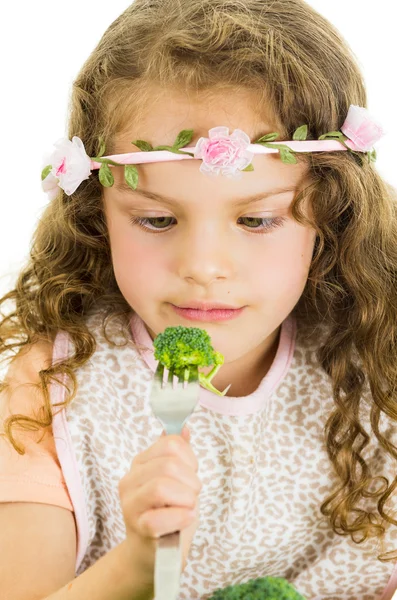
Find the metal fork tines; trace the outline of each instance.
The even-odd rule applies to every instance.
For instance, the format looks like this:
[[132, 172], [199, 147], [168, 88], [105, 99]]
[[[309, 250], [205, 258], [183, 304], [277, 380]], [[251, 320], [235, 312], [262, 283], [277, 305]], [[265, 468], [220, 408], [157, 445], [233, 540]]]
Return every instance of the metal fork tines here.
[[[197, 367], [189, 368], [189, 379], [173, 384], [174, 375], [172, 370], [168, 371], [159, 363], [155, 373], [150, 398], [150, 403], [154, 414], [161, 422], [167, 434], [181, 434], [185, 421], [194, 411], [199, 399], [199, 384]], [[154, 582], [155, 600], [177, 600], [179, 592], [182, 566], [182, 557], [179, 531], [162, 536], [158, 539], [155, 562], [155, 571]], [[163, 382], [165, 372], [167, 380]]]

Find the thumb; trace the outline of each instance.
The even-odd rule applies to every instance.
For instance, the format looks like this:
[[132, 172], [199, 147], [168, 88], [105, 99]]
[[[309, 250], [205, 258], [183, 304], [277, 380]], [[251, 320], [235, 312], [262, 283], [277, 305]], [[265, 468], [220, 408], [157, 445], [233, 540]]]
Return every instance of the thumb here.
[[181, 436], [187, 441], [190, 442], [190, 432], [189, 428], [185, 425], [183, 428]]
[[[189, 428], [185, 425], [182, 430], [181, 435], [186, 441], [190, 442], [190, 432]], [[167, 435], [166, 431], [163, 430], [162, 434], [161, 432], [161, 436], [165, 436]]]

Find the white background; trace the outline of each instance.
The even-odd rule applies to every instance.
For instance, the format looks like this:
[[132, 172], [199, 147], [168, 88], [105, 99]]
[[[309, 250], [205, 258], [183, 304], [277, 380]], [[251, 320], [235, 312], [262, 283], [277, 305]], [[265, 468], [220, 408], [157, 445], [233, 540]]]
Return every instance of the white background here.
[[[72, 81], [108, 26], [130, 4], [130, 0], [115, 0], [111, 2], [79, 0], [60, 2], [52, 0], [22, 0], [22, 2], [6, 2], [2, 8], [0, 29], [1, 81], [0, 107], [1, 121], [0, 269], [0, 296], [10, 288], [23, 261], [28, 256], [31, 237], [38, 219], [47, 201], [47, 196], [42, 192], [40, 178], [43, 155], [52, 151], [53, 143], [66, 134], [67, 105]], [[368, 109], [387, 131], [387, 135], [375, 145], [378, 153], [377, 169], [392, 185], [397, 186], [397, 173], [394, 147], [397, 143], [395, 63], [396, 65], [394, 3], [390, 0], [379, 0], [375, 3], [368, 0], [308, 0], [310, 4], [333, 23], [347, 40], [357, 58], [363, 73], [368, 93]]]

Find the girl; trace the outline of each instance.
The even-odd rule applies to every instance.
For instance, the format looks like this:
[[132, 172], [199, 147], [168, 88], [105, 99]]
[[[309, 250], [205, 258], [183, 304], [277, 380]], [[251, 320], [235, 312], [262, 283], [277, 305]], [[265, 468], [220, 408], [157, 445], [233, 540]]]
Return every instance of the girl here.
[[[0, 351], [10, 364], [2, 388], [0, 588], [7, 599], [152, 599], [156, 537], [182, 529], [183, 567], [179, 600], [208, 600], [217, 589], [267, 575], [285, 577], [309, 600], [389, 600], [397, 586], [395, 497], [396, 477], [396, 273], [397, 257], [396, 194], [375, 170], [373, 145], [383, 132], [367, 114], [362, 76], [346, 44], [330, 23], [302, 0], [188, 0], [136, 0], [110, 27], [74, 82], [68, 140], [61, 140], [45, 164], [42, 178], [51, 199], [34, 235], [30, 259], [13, 289], [0, 302], [13, 306], [0, 322]], [[226, 361], [212, 382], [225, 396], [200, 388], [200, 401], [182, 436], [166, 436], [148, 404], [155, 364], [153, 339], [168, 326], [203, 326]]]

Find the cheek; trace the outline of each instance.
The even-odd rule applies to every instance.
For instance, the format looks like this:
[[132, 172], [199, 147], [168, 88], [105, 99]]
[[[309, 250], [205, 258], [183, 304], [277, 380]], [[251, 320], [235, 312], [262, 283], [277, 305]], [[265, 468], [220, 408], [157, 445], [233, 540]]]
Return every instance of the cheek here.
[[261, 257], [257, 255], [251, 272], [257, 277], [259, 271], [263, 275], [259, 278], [261, 290], [265, 296], [272, 296], [281, 299], [285, 298], [298, 299], [305, 287], [312, 258], [316, 232], [295, 222], [291, 222], [289, 226], [285, 228], [282, 235], [275, 235], [273, 242]]
[[121, 292], [129, 302], [135, 295], [140, 298], [143, 288], [146, 294], [156, 290], [161, 286], [161, 279], [164, 275], [165, 269], [164, 257], [150, 242], [146, 244], [137, 241], [140, 236], [132, 235], [132, 225], [120, 222], [119, 224], [114, 223], [109, 229], [114, 273]]

